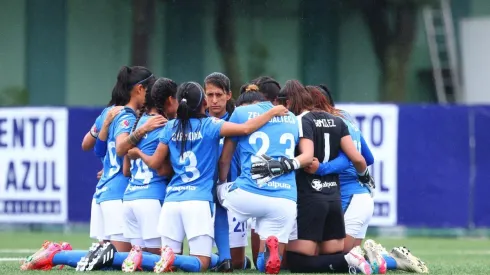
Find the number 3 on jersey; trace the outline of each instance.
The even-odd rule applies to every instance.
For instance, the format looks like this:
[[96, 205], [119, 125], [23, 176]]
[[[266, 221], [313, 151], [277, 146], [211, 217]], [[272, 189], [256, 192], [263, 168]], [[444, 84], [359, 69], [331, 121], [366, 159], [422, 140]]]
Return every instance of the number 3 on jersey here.
[[184, 166], [185, 170], [185, 172], [193, 174], [191, 175], [193, 176], [189, 177], [185, 174], [182, 174], [181, 177], [182, 181], [185, 183], [195, 180], [200, 177], [200, 172], [197, 168], [197, 160], [196, 156], [193, 151], [187, 151], [180, 157], [179, 161], [181, 165], [185, 165], [188, 161], [189, 165]]
[[[253, 145], [257, 144], [257, 140], [259, 139], [262, 141], [262, 145], [258, 151], [257, 151], [256, 155], [259, 156], [266, 154], [270, 146], [270, 139], [268, 135], [264, 132], [258, 131], [259, 132], [254, 132], [249, 138], [249, 144]], [[290, 133], [284, 133], [284, 134], [280, 136], [279, 141], [280, 144], [282, 144], [286, 145], [289, 140], [290, 147], [285, 150], [285, 155], [289, 158], [294, 158], [294, 152], [295, 146], [294, 135]]]

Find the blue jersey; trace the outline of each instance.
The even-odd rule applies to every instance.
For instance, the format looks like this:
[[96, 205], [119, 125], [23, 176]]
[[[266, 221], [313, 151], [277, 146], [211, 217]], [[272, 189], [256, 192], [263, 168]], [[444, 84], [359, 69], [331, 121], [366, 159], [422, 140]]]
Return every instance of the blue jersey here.
[[[240, 169], [239, 154], [238, 150], [235, 150], [232, 160], [230, 164], [230, 167], [228, 175], [227, 182], [231, 182], [235, 180], [240, 174], [241, 170]], [[220, 157], [223, 149], [224, 141], [224, 137], [220, 139], [219, 150], [219, 155]], [[228, 112], [220, 118], [223, 120], [228, 121], [230, 117], [229, 113]], [[216, 175], [215, 179], [217, 182], [218, 178], [218, 173], [217, 175], [218, 170], [216, 170]], [[207, 114], [209, 116], [210, 116], [208, 112]]]
[[[266, 124], [251, 135], [233, 138], [237, 143], [237, 148], [239, 155], [241, 173], [235, 182], [236, 187], [249, 192], [265, 196], [283, 198], [296, 201], [297, 197], [295, 172], [282, 175], [262, 185], [258, 185], [256, 181], [252, 180], [250, 171], [251, 167], [252, 157], [264, 154], [274, 158], [285, 157], [290, 158], [294, 158], [295, 148], [298, 142], [299, 130], [296, 118], [291, 112], [287, 116], [275, 117]], [[269, 102], [263, 102], [256, 104], [244, 106], [236, 108], [230, 119], [230, 122], [241, 124], [245, 123], [246, 121], [262, 114], [273, 108], [273, 105]]]
[[97, 185], [95, 197], [98, 204], [99, 203], [105, 201], [122, 199], [128, 183], [128, 178], [124, 176], [122, 171], [123, 161], [123, 157], [119, 157], [116, 153], [116, 138], [123, 133], [130, 133], [131, 129], [135, 122], [136, 118], [135, 114], [132, 110], [125, 108], [116, 116], [109, 127], [107, 142], [107, 152], [103, 161], [103, 174]]
[[[348, 168], [340, 173], [339, 175], [342, 204], [344, 211], [348, 204], [352, 195], [357, 194], [369, 193], [369, 189], [358, 181], [358, 177], [357, 172], [351, 161]], [[361, 151], [361, 140], [362, 134], [358, 128], [350, 120], [344, 119], [343, 120], [348, 127], [349, 132], [351, 137], [354, 142], [355, 146], [360, 153]]]
[[[100, 115], [96, 118], [95, 122], [90, 131], [90, 134], [95, 138], [97, 138], [99, 133], [103, 126], [103, 124], [107, 116], [108, 111], [114, 107], [114, 105], [112, 105], [112, 106], [104, 108]], [[104, 159], [102, 156], [101, 160], [102, 164]], [[95, 146], [94, 149], [95, 151]]]
[[212, 189], [214, 185], [214, 179], [219, 153], [220, 131], [224, 121], [220, 119], [212, 117], [198, 119], [194, 118], [190, 119], [190, 127], [186, 128], [187, 138], [185, 150], [181, 156], [181, 147], [182, 133], [176, 134], [178, 119], [169, 121], [163, 130], [160, 137], [160, 141], [169, 147], [170, 159], [175, 174], [172, 178], [168, 186], [165, 201], [184, 201], [195, 200], [212, 202], [213, 198]]
[[[162, 201], [164, 200], [168, 181], [167, 177], [158, 175], [157, 171], [148, 167], [140, 158], [135, 160], [131, 160], [131, 177], [123, 198], [125, 201], [141, 199], [154, 199]], [[160, 134], [163, 130], [163, 128], [157, 128], [144, 136], [138, 144], [137, 147], [145, 154], [150, 156], [154, 154], [159, 144], [159, 140]], [[137, 124], [137, 128], [141, 127], [151, 116], [145, 113], [140, 119]]]

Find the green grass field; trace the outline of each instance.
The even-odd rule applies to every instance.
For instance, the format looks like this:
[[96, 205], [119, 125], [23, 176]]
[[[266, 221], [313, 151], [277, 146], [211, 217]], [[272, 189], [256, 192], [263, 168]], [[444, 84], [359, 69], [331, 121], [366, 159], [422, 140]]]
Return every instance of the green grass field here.
[[[404, 245], [411, 249], [413, 254], [419, 257], [427, 263], [431, 274], [490, 274], [490, 240], [486, 239], [450, 239], [428, 238], [411, 238], [407, 239], [376, 239], [381, 243], [389, 250], [394, 246]], [[0, 274], [6, 274], [11, 275], [41, 272], [41, 271], [20, 272], [19, 268], [20, 264], [18, 259], [30, 255], [34, 251], [38, 249], [44, 240], [63, 241], [67, 241], [71, 243], [74, 249], [83, 250], [88, 248], [91, 241], [86, 234], [70, 234], [64, 235], [60, 233], [32, 233], [0, 232]], [[62, 271], [54, 270], [50, 273], [74, 273], [74, 268], [65, 267]], [[253, 270], [246, 272], [234, 272], [237, 273], [254, 273], [257, 271]], [[93, 274], [107, 274], [107, 272], [93, 272]], [[404, 273], [390, 271], [388, 273]]]

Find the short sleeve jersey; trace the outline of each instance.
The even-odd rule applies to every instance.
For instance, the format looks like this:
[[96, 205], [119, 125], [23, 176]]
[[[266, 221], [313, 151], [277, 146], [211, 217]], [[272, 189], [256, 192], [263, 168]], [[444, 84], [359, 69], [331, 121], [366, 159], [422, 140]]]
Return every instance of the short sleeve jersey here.
[[[329, 161], [334, 159], [338, 156], [340, 149], [340, 142], [343, 137], [349, 135], [348, 127], [341, 119], [325, 112], [305, 112], [297, 117], [299, 125], [299, 137], [308, 139], [314, 142], [314, 156], [318, 159], [320, 163]], [[311, 195], [315, 196], [320, 195], [322, 199], [335, 200], [340, 200], [339, 174], [331, 174], [322, 176], [307, 173], [301, 169], [296, 172], [296, 177], [298, 192], [298, 196], [306, 196]], [[296, 149], [296, 155], [300, 154], [298, 146]]]
[[219, 151], [220, 133], [224, 120], [212, 117], [208, 117], [199, 119], [195, 118], [190, 119], [190, 127], [188, 127], [185, 134], [187, 138], [184, 152], [181, 151], [182, 138], [184, 134], [176, 132], [179, 119], [169, 121], [162, 131], [160, 138], [160, 142], [169, 146], [170, 160], [175, 173], [168, 186], [165, 201], [186, 201], [193, 200], [208, 201], [213, 202], [212, 189], [214, 185], [214, 178], [219, 156]]

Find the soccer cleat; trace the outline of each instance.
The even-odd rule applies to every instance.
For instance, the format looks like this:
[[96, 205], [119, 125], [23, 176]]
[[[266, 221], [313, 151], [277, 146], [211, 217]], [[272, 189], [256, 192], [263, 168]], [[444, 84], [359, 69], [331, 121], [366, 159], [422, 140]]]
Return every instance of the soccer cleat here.
[[127, 257], [123, 262], [122, 267], [122, 271], [125, 272], [134, 272], [137, 270], [142, 270], [141, 266], [143, 254], [142, 255], [142, 250], [140, 246], [134, 245], [131, 250]]
[[51, 242], [45, 242], [42, 248], [34, 254], [27, 259], [21, 266], [21, 270], [51, 270], [53, 266], [52, 262], [54, 255], [62, 250], [60, 244]]
[[175, 258], [175, 255], [173, 251], [170, 247], [166, 246], [161, 249], [161, 257], [159, 261], [155, 264], [154, 271], [156, 273], [171, 272], [172, 270], [172, 266], [174, 262]]
[[107, 242], [102, 245], [99, 243], [93, 243], [87, 255], [80, 260], [77, 265], [76, 271], [86, 271], [99, 270], [105, 267], [111, 267], [114, 258], [114, 254], [117, 252], [115, 248], [111, 243]]
[[211, 270], [212, 272], [227, 273], [233, 272], [232, 262], [231, 259], [225, 259], [215, 267], [212, 269]]
[[278, 251], [279, 243], [277, 237], [273, 236], [270, 236], [266, 239], [264, 255], [265, 265], [265, 273], [268, 274], [278, 274], [280, 271], [281, 264], [281, 260], [279, 254], [279, 249]]
[[372, 240], [366, 240], [363, 247], [366, 254], [368, 260], [371, 265], [373, 273], [376, 274], [386, 274], [387, 270], [387, 265], [385, 260], [382, 256], [378, 251], [377, 248], [377, 244]]
[[52, 243], [48, 241], [44, 241], [44, 242], [39, 250], [34, 253], [33, 255], [29, 256], [25, 259], [21, 261], [21, 270], [28, 270], [26, 269], [25, 269], [30, 261], [43, 251]]
[[392, 249], [390, 254], [395, 260], [397, 264], [397, 269], [409, 272], [422, 273], [429, 273], [428, 268], [425, 263], [418, 258], [413, 255], [406, 247], [396, 247]]
[[80, 260], [77, 264], [76, 271], [86, 271], [87, 268], [90, 262], [93, 258], [96, 253], [98, 253], [98, 250], [100, 250], [102, 246], [100, 243], [92, 243], [91, 247], [89, 249], [88, 253], [83, 257]]
[[252, 263], [249, 257], [247, 256], [245, 256], [246, 260], [246, 263], [244, 269], [247, 270], [251, 269], [251, 263]]
[[349, 273], [352, 274], [356, 274], [358, 269], [359, 270], [364, 274], [370, 275], [372, 272], [371, 267], [362, 254], [362, 250], [359, 246], [355, 246], [346, 256], [345, 254], [345, 259], [347, 262], [349, 266]]
[[[61, 244], [60, 242], [61, 250], [64, 251], [71, 251], [72, 249], [72, 245], [67, 242], [62, 242]], [[65, 265], [60, 265], [59, 270], [62, 270], [64, 266]]]

